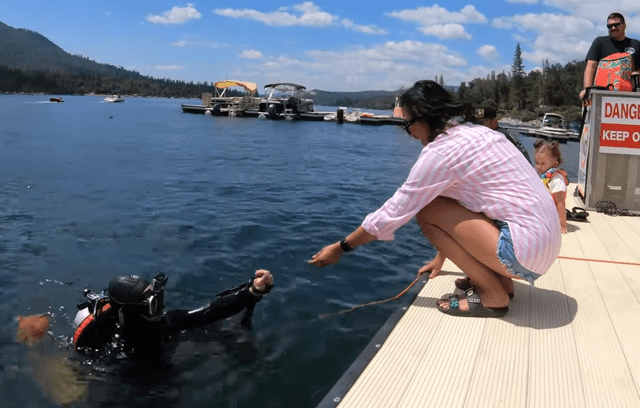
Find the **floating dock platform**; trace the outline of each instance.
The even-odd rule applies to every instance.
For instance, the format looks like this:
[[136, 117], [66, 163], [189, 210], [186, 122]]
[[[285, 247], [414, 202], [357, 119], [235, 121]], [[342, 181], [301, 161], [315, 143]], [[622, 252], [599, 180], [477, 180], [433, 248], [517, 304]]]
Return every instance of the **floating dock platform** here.
[[[343, 377], [319, 404], [318, 408], [461, 407], [486, 408], [565, 408], [640, 407], [640, 245], [640, 217], [616, 216], [590, 211], [587, 223], [568, 221], [568, 234], [563, 235], [560, 256], [547, 273], [536, 281], [535, 288], [517, 281], [515, 295], [508, 314], [502, 318], [464, 318], [445, 315], [437, 310], [436, 302], [442, 295], [453, 291], [455, 279], [464, 275], [450, 261], [446, 262], [440, 276], [424, 284], [412, 303], [389, 328], [383, 328]], [[571, 184], [568, 189], [566, 208], [584, 205], [572, 193], [577, 185]]]
[[[343, 123], [349, 123], [369, 125], [401, 125], [404, 121], [400, 118], [394, 117], [390, 115], [380, 115], [364, 113], [358, 114], [354, 111], [348, 112], [343, 112], [342, 120], [340, 120], [339, 108], [337, 111], [316, 111], [300, 113], [288, 117], [292, 120], [311, 121], [319, 121]], [[213, 114], [211, 107], [206, 105], [193, 105], [183, 104], [181, 107], [184, 113], [203, 114]], [[267, 113], [256, 110], [244, 110], [234, 112], [232, 116], [252, 118], [266, 117]]]

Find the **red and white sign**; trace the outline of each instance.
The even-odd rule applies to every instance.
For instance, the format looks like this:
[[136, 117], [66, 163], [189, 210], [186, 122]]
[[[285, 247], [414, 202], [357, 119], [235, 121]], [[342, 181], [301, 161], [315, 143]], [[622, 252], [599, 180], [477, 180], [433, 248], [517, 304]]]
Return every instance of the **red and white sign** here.
[[629, 98], [603, 97], [601, 108], [600, 145], [599, 152], [606, 153], [632, 155], [640, 155], [640, 98]]

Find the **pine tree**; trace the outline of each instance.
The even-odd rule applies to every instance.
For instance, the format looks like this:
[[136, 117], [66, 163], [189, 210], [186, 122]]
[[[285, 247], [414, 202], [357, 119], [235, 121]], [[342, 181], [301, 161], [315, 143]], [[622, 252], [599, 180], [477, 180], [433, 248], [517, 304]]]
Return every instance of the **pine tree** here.
[[524, 81], [525, 76], [524, 65], [522, 58], [522, 51], [518, 42], [515, 52], [511, 72], [512, 76], [511, 99], [519, 109], [524, 109], [526, 105], [526, 91]]
[[522, 52], [519, 44], [518, 42], [515, 52], [512, 67], [512, 76], [515, 77], [523, 77], [525, 76], [524, 65], [522, 58]]

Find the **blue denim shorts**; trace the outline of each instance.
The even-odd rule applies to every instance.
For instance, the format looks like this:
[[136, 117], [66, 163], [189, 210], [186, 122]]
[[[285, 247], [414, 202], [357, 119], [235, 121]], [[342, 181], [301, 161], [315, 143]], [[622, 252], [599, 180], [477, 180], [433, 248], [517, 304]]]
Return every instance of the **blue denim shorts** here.
[[497, 220], [493, 220], [497, 225], [500, 231], [497, 247], [497, 256], [500, 262], [507, 268], [510, 273], [527, 281], [533, 286], [535, 280], [539, 278], [541, 275], [531, 271], [522, 266], [516, 258], [514, 250], [513, 241], [511, 236], [511, 232], [506, 222]]

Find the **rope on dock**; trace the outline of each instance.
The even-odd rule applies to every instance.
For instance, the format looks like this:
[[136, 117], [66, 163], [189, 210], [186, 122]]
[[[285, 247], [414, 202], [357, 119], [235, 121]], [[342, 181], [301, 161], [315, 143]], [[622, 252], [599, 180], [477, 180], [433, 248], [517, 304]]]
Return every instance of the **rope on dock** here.
[[[421, 276], [421, 274], [419, 274], [412, 283], [401, 292], [395, 296], [385, 299], [366, 303], [362, 304], [356, 305], [349, 309], [347, 309], [337, 312], [337, 314], [344, 314], [349, 313], [355, 310], [366, 306], [370, 306], [379, 304], [384, 303], [398, 299], [404, 295], [417, 283]], [[640, 266], [640, 263], [634, 262], [615, 261], [584, 258], [571, 257], [565, 256], [558, 256], [558, 259], [573, 260], [578, 261], [595, 262], [615, 264], [619, 265]], [[329, 317], [331, 314], [320, 315], [321, 319]]]
[[632, 262], [617, 261], [603, 260], [594, 259], [586, 258], [581, 258], [562, 256], [558, 256], [559, 259], [573, 260], [580, 261], [594, 262], [607, 263], [623, 265], [638, 266], [640, 266], [640, 263]]
[[[379, 304], [391, 301], [398, 299], [407, 293], [419, 280], [422, 274], [418, 274], [418, 275], [412, 283], [401, 292], [395, 296], [385, 299], [366, 303], [362, 304], [356, 305], [349, 309], [342, 310], [334, 314], [344, 314], [349, 313], [355, 310], [366, 306], [370, 306]], [[326, 319], [332, 316], [332, 312], [327, 314], [323, 314], [319, 315], [320, 320]]]
[[343, 310], [337, 313], [339, 314], [343, 314], [351, 312], [359, 308], [383, 303], [391, 301], [398, 299], [405, 294], [417, 283], [420, 278], [421, 274], [419, 274], [412, 283], [401, 292], [395, 296], [390, 298], [385, 299], [366, 303], [353, 306], [352, 308]]

